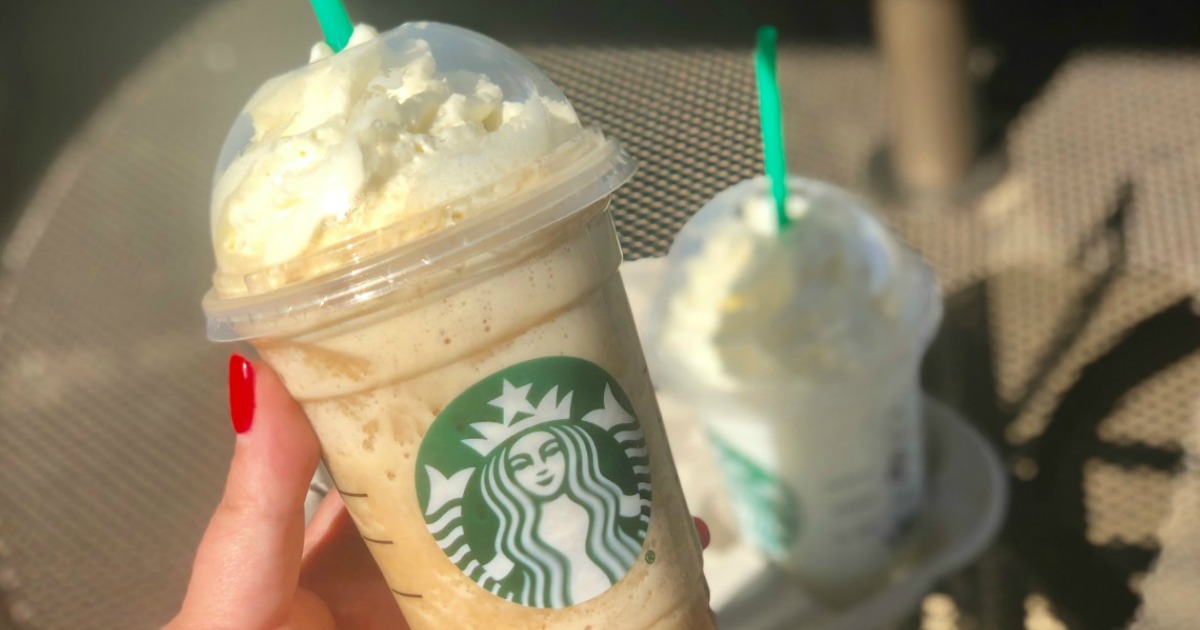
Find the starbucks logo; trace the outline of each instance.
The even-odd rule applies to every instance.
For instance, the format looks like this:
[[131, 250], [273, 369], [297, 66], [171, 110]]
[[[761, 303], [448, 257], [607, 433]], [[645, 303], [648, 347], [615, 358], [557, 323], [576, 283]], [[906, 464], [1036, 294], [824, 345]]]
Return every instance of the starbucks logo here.
[[779, 477], [743, 454], [715, 433], [710, 432], [710, 443], [714, 446], [718, 459], [730, 486], [739, 490], [734, 506], [739, 522], [747, 537], [756, 542], [767, 555], [778, 560], [787, 559], [789, 548], [797, 538], [800, 530], [800, 513], [798, 503], [793, 493]]
[[437, 417], [421, 445], [417, 458], [416, 491], [429, 531], [450, 560], [480, 586], [498, 596], [523, 605], [557, 609], [580, 603], [602, 594], [623, 577], [640, 557], [650, 518], [651, 494], [649, 459], [641, 427], [624, 392], [609, 374], [592, 362], [570, 357], [548, 357], [516, 364], [485, 378], [461, 394]]

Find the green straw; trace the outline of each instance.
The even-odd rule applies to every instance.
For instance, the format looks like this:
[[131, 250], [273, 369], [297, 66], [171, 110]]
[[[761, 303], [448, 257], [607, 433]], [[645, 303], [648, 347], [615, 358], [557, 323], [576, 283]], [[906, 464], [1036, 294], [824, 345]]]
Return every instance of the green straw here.
[[773, 26], [765, 26], [758, 29], [755, 62], [764, 153], [765, 172], [771, 184], [771, 192], [775, 203], [780, 230], [786, 228], [790, 223], [786, 210], [787, 184], [787, 168], [784, 150], [781, 105], [776, 69], [776, 54], [777, 31]]
[[340, 0], [311, 0], [312, 6], [324, 35], [326, 43], [336, 52], [340, 52], [346, 47], [353, 31], [353, 27], [345, 8]]

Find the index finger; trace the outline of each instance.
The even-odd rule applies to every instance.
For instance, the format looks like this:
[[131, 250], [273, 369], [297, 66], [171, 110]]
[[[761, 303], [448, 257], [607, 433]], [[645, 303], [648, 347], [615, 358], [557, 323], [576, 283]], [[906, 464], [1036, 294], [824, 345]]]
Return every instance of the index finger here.
[[[275, 373], [263, 365], [255, 366], [235, 355], [230, 362], [230, 389], [238, 435], [225, 491], [200, 544], [181, 617], [204, 620], [207, 627], [265, 628], [285, 625], [297, 590], [304, 531], [303, 501], [320, 453], [319, 445], [301, 409], [285, 390]], [[250, 418], [237, 418], [239, 401], [244, 406], [249, 395]]]

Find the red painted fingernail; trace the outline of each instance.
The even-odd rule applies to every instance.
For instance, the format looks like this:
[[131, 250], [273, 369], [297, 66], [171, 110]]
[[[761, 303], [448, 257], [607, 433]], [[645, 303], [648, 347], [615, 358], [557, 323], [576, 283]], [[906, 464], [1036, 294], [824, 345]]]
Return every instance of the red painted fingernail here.
[[246, 358], [234, 353], [230, 358], [228, 380], [231, 418], [234, 429], [239, 435], [249, 431], [253, 422], [255, 408], [255, 375], [253, 366]]
[[706, 523], [700, 517], [693, 517], [694, 523], [701, 542], [702, 548], [707, 548], [710, 543], [711, 537], [709, 529]]

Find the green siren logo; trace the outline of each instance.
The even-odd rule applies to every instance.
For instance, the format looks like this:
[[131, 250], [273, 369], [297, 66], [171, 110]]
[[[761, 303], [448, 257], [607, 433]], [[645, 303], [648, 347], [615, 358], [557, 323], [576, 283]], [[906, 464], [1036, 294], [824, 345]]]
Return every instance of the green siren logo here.
[[757, 543], [767, 555], [777, 560], [786, 560], [789, 548], [797, 538], [800, 528], [800, 513], [798, 503], [793, 493], [779, 477], [740, 452], [714, 432], [710, 432], [710, 441], [715, 447], [719, 463], [732, 487], [740, 489], [734, 505], [740, 523], [748, 538]]
[[624, 576], [639, 557], [650, 519], [651, 493], [649, 459], [642, 430], [626, 395], [610, 375], [592, 362], [570, 357], [548, 357], [519, 363], [483, 379], [457, 397], [434, 421], [419, 450], [416, 475], [417, 494], [429, 531], [453, 563], [479, 585], [498, 596], [523, 605], [557, 609], [580, 603], [603, 593]]

